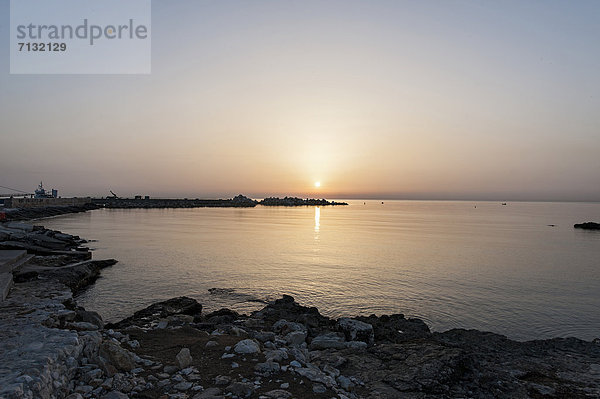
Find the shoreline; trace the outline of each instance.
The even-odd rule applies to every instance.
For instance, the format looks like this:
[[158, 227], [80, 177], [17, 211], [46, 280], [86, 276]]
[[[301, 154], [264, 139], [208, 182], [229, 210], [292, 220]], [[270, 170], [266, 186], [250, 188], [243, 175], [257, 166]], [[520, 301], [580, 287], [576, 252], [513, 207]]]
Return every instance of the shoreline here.
[[474, 330], [455, 329], [443, 332], [431, 332], [424, 322], [399, 315], [331, 319], [320, 314], [318, 309], [301, 306], [287, 295], [246, 316], [224, 308], [204, 315], [201, 304], [190, 298], [177, 298], [152, 305], [119, 322], [105, 326], [100, 315], [79, 307], [73, 298], [74, 293], [93, 283], [103, 269], [117, 262], [91, 260], [91, 253], [79, 237], [18, 223], [3, 223], [3, 231], [12, 230], [11, 241], [34, 243], [38, 254], [15, 273], [15, 282], [6, 300], [0, 303], [3, 369], [0, 373], [0, 397], [13, 398], [49, 397], [90, 398], [217, 398], [222, 397], [285, 398], [349, 398], [546, 397], [586, 397], [600, 395], [600, 343], [570, 338], [558, 338], [520, 342], [493, 333]]

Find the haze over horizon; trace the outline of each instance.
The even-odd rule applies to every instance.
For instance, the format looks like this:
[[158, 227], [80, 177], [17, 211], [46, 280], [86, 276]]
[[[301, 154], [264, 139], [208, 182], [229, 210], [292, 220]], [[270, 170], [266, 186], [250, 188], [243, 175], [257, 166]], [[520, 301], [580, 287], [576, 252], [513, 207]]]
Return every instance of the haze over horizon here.
[[40, 180], [63, 196], [107, 196], [111, 189], [121, 196], [148, 195], [155, 197], [229, 197], [240, 193], [254, 197], [281, 195], [340, 198], [600, 201], [600, 1], [521, 2], [288, 1], [225, 2], [211, 1], [152, 2], [152, 75], [9, 75], [9, 0], [0, 0], [0, 185], [32, 192]]

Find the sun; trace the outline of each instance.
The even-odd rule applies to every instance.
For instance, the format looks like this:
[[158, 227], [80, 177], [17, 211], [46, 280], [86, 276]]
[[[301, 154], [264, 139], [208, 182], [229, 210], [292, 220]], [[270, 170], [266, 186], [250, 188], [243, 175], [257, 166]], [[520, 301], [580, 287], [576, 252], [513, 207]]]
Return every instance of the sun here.
[[318, 181], [314, 183], [314, 186], [317, 188], [319, 188], [321, 185], [322, 184]]

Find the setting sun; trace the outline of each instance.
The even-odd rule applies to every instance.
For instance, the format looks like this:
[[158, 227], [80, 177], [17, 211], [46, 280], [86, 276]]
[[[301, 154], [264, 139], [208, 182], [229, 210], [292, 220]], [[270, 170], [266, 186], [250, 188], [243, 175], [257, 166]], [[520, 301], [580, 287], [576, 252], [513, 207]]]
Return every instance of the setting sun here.
[[314, 183], [314, 186], [318, 188], [319, 187], [321, 186], [321, 183], [318, 181]]

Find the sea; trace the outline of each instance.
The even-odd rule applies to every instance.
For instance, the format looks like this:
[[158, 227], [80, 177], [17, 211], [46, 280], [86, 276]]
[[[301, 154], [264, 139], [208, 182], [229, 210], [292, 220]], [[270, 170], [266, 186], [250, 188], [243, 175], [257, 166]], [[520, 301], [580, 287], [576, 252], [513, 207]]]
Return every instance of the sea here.
[[477, 329], [505, 335], [518, 341], [571, 336], [586, 340], [600, 337], [600, 232], [574, 229], [572, 224], [588, 221], [600, 221], [600, 203], [514, 202], [456, 201], [415, 201], [347, 200], [348, 206], [167, 209], [102, 209], [41, 220], [46, 227], [77, 235], [90, 241], [87, 245], [94, 250], [94, 259], [115, 258], [119, 263], [103, 271], [100, 279], [76, 298], [85, 309], [97, 311], [108, 321], [117, 321], [154, 302], [187, 295], [198, 300], [206, 313], [225, 307], [248, 314], [285, 294], [292, 295], [301, 305], [318, 307], [321, 313], [330, 317], [399, 313], [424, 320], [434, 332], [456, 328]]

